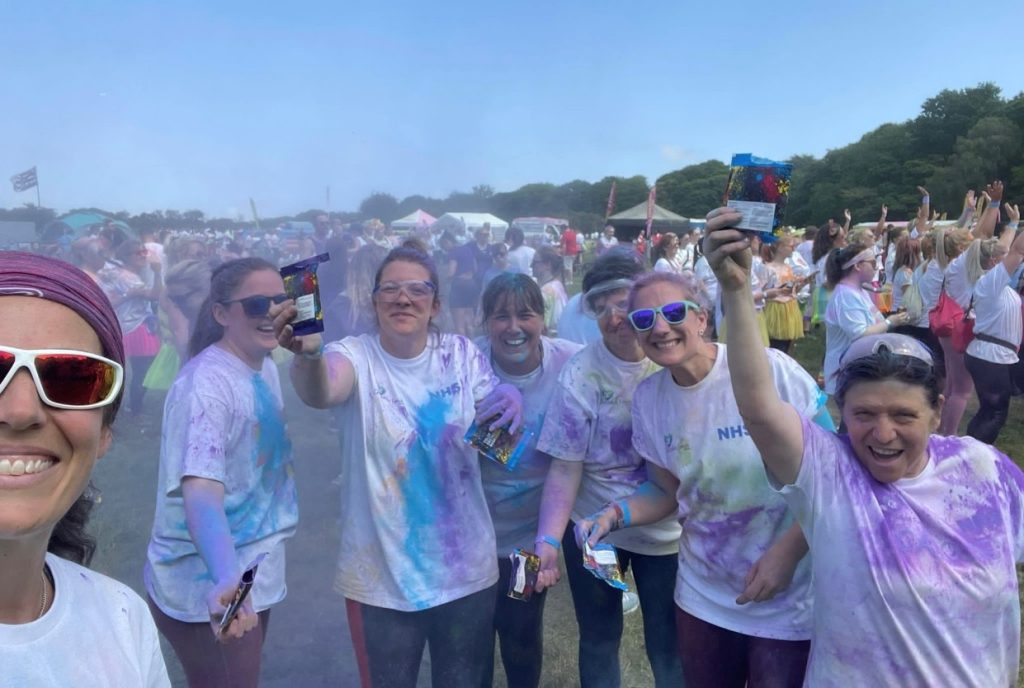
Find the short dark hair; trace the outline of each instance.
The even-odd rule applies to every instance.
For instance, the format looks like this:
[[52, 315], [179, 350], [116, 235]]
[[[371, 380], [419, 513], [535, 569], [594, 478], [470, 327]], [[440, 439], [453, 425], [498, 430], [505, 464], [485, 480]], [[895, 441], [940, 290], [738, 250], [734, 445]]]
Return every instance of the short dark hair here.
[[842, 367], [838, 374], [835, 398], [837, 405], [842, 409], [848, 392], [856, 384], [862, 382], [892, 380], [923, 387], [929, 404], [934, 410], [938, 408], [942, 389], [939, 378], [933, 366], [916, 357], [892, 353], [887, 350], [881, 350], [874, 354], [853, 360]]
[[498, 275], [492, 279], [486, 288], [482, 296], [482, 318], [485, 323], [503, 303], [509, 302], [518, 309], [525, 308], [543, 317], [545, 312], [543, 295], [535, 280], [525, 274], [505, 272]]
[[584, 276], [581, 289], [585, 293], [598, 284], [617, 279], [634, 279], [644, 271], [642, 259], [630, 244], [629, 246], [616, 246], [609, 249], [596, 259]]

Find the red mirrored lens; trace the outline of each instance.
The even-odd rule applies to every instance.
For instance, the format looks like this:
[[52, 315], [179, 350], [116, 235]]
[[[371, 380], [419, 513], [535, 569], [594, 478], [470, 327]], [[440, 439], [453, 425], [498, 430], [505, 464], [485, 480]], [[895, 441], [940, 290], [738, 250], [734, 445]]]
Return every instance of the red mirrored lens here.
[[116, 381], [115, 369], [110, 365], [97, 359], [69, 354], [36, 355], [35, 366], [44, 391], [51, 402], [73, 406], [84, 406], [98, 403], [108, 398]]
[[12, 353], [0, 351], [0, 381], [3, 381], [10, 372], [15, 362], [15, 355]]

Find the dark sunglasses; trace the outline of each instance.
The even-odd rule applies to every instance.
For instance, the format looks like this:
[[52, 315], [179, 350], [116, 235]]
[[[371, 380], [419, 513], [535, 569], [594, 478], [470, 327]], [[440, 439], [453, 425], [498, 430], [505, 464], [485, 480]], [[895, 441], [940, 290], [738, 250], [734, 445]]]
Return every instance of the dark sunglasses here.
[[123, 378], [123, 367], [116, 362], [92, 353], [70, 350], [24, 350], [12, 347], [0, 346], [0, 395], [5, 390], [21, 368], [27, 369], [33, 380], [40, 399], [46, 404], [54, 408], [84, 410], [100, 407], [112, 403], [121, 389]]
[[286, 294], [282, 293], [273, 296], [255, 295], [244, 298], [220, 302], [223, 306], [228, 306], [233, 303], [240, 303], [246, 316], [253, 318], [262, 318], [268, 315], [271, 303], [277, 304], [281, 304], [289, 298]]
[[629, 321], [636, 332], [648, 331], [654, 327], [659, 312], [669, 325], [677, 325], [684, 321], [691, 310], [698, 311], [700, 306], [693, 302], [684, 300], [682, 301], [668, 303], [656, 308], [646, 308], [634, 310], [628, 314]]

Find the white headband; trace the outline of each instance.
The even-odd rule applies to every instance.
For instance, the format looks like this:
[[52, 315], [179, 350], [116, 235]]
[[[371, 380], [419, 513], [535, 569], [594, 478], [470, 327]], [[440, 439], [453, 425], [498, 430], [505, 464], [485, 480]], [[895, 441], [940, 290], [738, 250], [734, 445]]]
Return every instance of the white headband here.
[[875, 254], [873, 248], [867, 248], [842, 265], [842, 269], [845, 270], [850, 268], [863, 261], [875, 262]]

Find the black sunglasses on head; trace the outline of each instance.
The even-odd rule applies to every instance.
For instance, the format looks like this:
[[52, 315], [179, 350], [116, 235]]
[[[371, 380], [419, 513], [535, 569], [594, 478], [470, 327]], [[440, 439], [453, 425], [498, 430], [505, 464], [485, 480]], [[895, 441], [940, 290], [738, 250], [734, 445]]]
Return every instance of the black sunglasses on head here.
[[246, 316], [253, 318], [261, 318], [266, 317], [269, 312], [271, 303], [280, 304], [289, 299], [286, 294], [282, 293], [273, 296], [255, 295], [244, 298], [220, 302], [223, 306], [228, 306], [233, 303], [240, 303]]

